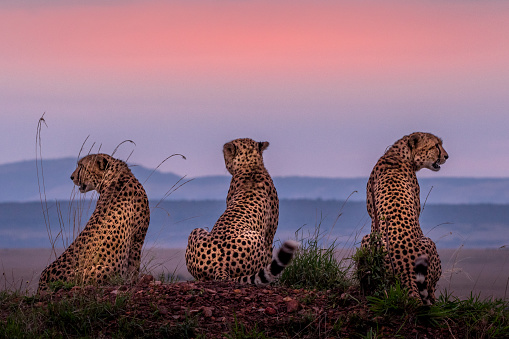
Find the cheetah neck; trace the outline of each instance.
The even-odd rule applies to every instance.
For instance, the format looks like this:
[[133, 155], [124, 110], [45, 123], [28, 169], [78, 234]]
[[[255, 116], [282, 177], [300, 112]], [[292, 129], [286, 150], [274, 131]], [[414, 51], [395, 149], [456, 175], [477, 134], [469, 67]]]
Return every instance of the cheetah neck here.
[[[229, 190], [228, 192], [227, 201], [231, 201], [234, 196], [240, 194], [249, 194], [253, 193], [257, 195], [259, 194], [259, 186], [264, 185], [263, 183], [267, 181], [272, 181], [267, 171], [264, 167], [262, 167], [255, 170], [249, 170], [239, 171], [235, 173], [232, 177]], [[272, 182], [270, 186], [273, 186]]]
[[385, 153], [383, 157], [386, 158], [395, 158], [403, 162], [409, 162], [409, 163], [413, 162], [413, 155], [408, 145], [408, 141], [406, 137], [399, 140], [392, 145]]
[[109, 169], [105, 174], [101, 182], [98, 186], [96, 190], [100, 195], [104, 194], [108, 192], [117, 192], [123, 189], [127, 182], [130, 181], [133, 176], [128, 167], [116, 166]]

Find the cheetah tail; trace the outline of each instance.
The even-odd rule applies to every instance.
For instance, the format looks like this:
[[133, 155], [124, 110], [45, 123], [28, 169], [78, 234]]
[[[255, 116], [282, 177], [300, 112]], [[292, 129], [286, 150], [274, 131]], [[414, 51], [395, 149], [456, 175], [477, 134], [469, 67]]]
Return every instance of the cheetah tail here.
[[289, 265], [295, 253], [299, 246], [298, 242], [291, 240], [286, 240], [282, 245], [270, 264], [260, 270], [259, 272], [249, 276], [245, 276], [237, 278], [237, 281], [243, 283], [248, 283], [256, 285], [265, 285], [270, 283], [274, 281], [279, 274], [283, 271], [285, 267]]
[[431, 302], [429, 298], [429, 294], [427, 288], [427, 283], [426, 281], [429, 263], [428, 256], [424, 254], [420, 256], [415, 260], [415, 266], [414, 268], [416, 275], [415, 279], [418, 290], [424, 305], [431, 305]]

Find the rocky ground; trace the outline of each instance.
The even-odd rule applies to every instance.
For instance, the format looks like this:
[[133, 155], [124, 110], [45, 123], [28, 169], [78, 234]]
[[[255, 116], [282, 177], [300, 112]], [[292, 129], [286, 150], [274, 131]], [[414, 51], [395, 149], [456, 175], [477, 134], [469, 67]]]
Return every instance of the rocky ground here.
[[[152, 276], [146, 275], [134, 286], [119, 286], [100, 288], [89, 286], [57, 291], [53, 294], [38, 298], [29, 303], [19, 303], [20, 308], [38, 307], [43, 310], [60, 301], [78, 296], [91, 296], [101, 303], [108, 302], [112, 305], [117, 304], [119, 299], [124, 300], [123, 305], [113, 313], [113, 317], [105, 317], [101, 326], [92, 326], [93, 330], [92, 337], [108, 337], [117, 336], [122, 327], [131, 326], [128, 336], [145, 336], [183, 338], [328, 338], [372, 337], [370, 333], [377, 333], [381, 337], [428, 338], [440, 338], [461, 337], [461, 329], [448, 326], [432, 326], [409, 315], [385, 317], [381, 316], [374, 316], [365, 299], [354, 289], [347, 291], [317, 291], [271, 286], [261, 287], [241, 285], [227, 282], [184, 282], [168, 284], [153, 280]], [[6, 320], [8, 310], [1, 309], [0, 320]]]

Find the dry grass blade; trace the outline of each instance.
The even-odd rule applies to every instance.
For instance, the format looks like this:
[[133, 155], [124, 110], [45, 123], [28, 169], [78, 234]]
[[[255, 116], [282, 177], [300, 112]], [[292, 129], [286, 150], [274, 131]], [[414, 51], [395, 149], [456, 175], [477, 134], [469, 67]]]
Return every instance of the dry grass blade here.
[[88, 135], [83, 142], [79, 152], [78, 154], [77, 163], [80, 158], [81, 156], [81, 154], [86, 143], [90, 136], [91, 135]]
[[45, 112], [39, 119], [37, 126], [36, 135], [36, 162], [37, 178], [39, 194], [44, 221], [46, 229], [51, 245], [53, 251], [56, 257], [56, 251], [54, 246], [56, 239], [53, 239], [48, 211], [48, 205], [45, 186], [44, 175], [44, 171], [42, 157], [42, 142], [41, 133], [43, 125], [48, 126], [44, 118]]
[[162, 161], [154, 168], [150, 174], [145, 180], [143, 183], [143, 185], [147, 182], [152, 175], [158, 170], [161, 165], [171, 158], [175, 156], [180, 156], [182, 159], [187, 160], [185, 156], [181, 154], [176, 153], [169, 156]]
[[[128, 139], [123, 141], [117, 145], [111, 154], [111, 156], [115, 156], [114, 155], [117, 151], [121, 145], [128, 142], [134, 144], [132, 145], [136, 146], [136, 143], [133, 141]], [[127, 162], [129, 158], [130, 158], [134, 151], [134, 148], [130, 153], [125, 161]]]
[[425, 201], [421, 209], [420, 215], [422, 215], [423, 212], [427, 202], [429, 196], [433, 188], [433, 186], [431, 186], [430, 190], [429, 190], [427, 195], [425, 199]]

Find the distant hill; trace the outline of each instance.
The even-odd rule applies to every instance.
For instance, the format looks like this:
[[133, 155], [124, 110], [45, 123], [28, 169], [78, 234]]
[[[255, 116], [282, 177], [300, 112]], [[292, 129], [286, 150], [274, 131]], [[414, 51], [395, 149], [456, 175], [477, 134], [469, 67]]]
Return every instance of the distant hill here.
[[[423, 203], [431, 189], [428, 203], [439, 204], [509, 204], [509, 178], [440, 178], [438, 173], [436, 178], [420, 178], [421, 194]], [[174, 192], [169, 195], [168, 200], [224, 200], [228, 191], [230, 176], [209, 176], [194, 178], [185, 178], [179, 182], [180, 177], [172, 173], [164, 173], [141, 166], [132, 165], [131, 169], [136, 176], [144, 185], [150, 199], [156, 201], [164, 197], [172, 188], [192, 179]], [[350, 201], [365, 201], [365, 186], [368, 178], [327, 178], [305, 177], [273, 177], [280, 199], [303, 199], [346, 200], [351, 194]], [[39, 201], [39, 190], [36, 165], [36, 160], [0, 165], [0, 202], [16, 202]], [[39, 182], [44, 183], [47, 200], [69, 200], [72, 196], [74, 186], [69, 178], [76, 165], [76, 158], [63, 158], [59, 159], [44, 160], [42, 166], [44, 176], [39, 175]]]

